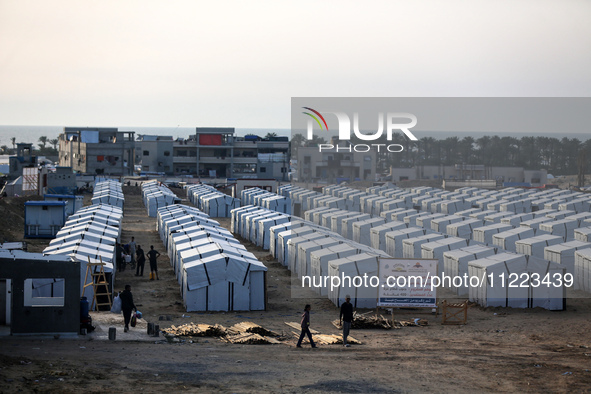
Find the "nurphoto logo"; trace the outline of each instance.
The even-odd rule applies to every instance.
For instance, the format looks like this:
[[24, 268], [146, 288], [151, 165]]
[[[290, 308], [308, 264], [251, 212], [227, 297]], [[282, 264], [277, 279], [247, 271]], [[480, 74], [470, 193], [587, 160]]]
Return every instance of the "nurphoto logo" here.
[[[353, 112], [353, 123], [348, 115], [344, 112], [322, 112], [326, 114], [334, 115], [338, 123], [338, 141], [351, 141], [352, 135], [357, 139], [363, 141], [374, 141], [379, 139], [383, 136], [385, 128], [387, 142], [392, 141], [394, 132], [402, 131], [411, 141], [418, 141], [417, 137], [409, 130], [417, 124], [417, 117], [409, 113], [404, 113], [388, 112], [385, 117], [383, 112], [378, 113], [378, 127], [376, 132], [372, 134], [362, 133], [359, 126], [359, 113]], [[381, 148], [391, 152], [400, 152], [404, 150], [403, 146], [399, 144], [384, 144], [380, 143], [368, 144], [352, 144], [350, 143], [345, 146], [340, 146], [337, 144], [319, 144], [318, 148], [320, 152], [329, 151], [367, 152], [374, 147], [379, 153]], [[307, 139], [312, 141], [314, 132], [314, 124], [316, 123], [322, 131], [329, 132], [328, 124], [322, 113], [310, 107], [301, 107], [307, 111], [301, 112], [308, 116], [307, 123]]]

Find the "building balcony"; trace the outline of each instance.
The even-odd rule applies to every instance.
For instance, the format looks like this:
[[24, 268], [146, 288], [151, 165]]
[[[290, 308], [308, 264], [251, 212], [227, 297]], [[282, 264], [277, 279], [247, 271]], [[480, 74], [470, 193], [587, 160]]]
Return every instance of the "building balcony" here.
[[174, 156], [173, 159], [173, 163], [176, 164], [195, 164], [196, 166], [197, 161], [196, 157], [184, 156]]

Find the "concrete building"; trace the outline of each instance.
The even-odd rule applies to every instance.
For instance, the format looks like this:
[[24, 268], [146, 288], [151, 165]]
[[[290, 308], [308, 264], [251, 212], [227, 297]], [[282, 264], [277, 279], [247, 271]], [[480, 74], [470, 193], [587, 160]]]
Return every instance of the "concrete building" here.
[[521, 167], [494, 167], [482, 165], [471, 165], [457, 164], [454, 166], [421, 166], [410, 168], [391, 168], [392, 182], [423, 179], [442, 180], [459, 179], [480, 180], [484, 179], [495, 180], [502, 182], [523, 183], [529, 183], [533, 186], [537, 186], [547, 183], [547, 171], [542, 169], [540, 170], [526, 170]]
[[9, 157], [9, 175], [10, 179], [15, 179], [23, 175], [23, 168], [36, 167], [38, 163], [37, 156], [33, 155], [33, 144], [29, 143], [16, 143], [16, 155]]
[[139, 135], [136, 141], [136, 161], [141, 167], [141, 173], [160, 173], [173, 174], [173, 146], [174, 142], [172, 136]]
[[373, 150], [366, 152], [356, 152], [348, 146], [344, 146], [342, 142], [338, 152], [332, 151], [320, 152], [318, 147], [302, 147], [298, 148], [297, 159], [297, 180], [300, 182], [312, 182], [321, 180], [331, 183], [338, 183], [342, 181], [352, 181], [356, 180], [371, 181], [376, 181], [377, 156], [377, 152]]
[[112, 175], [123, 176], [132, 175], [135, 156], [135, 148], [134, 131], [120, 131], [116, 128], [87, 128], [65, 127], [63, 132], [59, 137], [59, 165], [72, 168], [77, 173], [99, 175]]
[[169, 175], [190, 175], [202, 177], [221, 178], [271, 178], [279, 180], [288, 180], [289, 165], [289, 143], [286, 137], [275, 137], [267, 139], [256, 136], [236, 137], [234, 128], [196, 128], [196, 134], [187, 138], [179, 138], [173, 141], [172, 137], [152, 136], [142, 136], [138, 143], [136, 160], [141, 160], [141, 171], [165, 173]]

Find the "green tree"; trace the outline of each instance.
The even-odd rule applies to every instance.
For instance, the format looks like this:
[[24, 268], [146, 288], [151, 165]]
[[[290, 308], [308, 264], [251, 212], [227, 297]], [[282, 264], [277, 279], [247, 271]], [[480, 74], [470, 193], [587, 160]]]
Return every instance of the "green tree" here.
[[52, 145], [54, 150], [57, 150], [57, 146], [59, 142], [59, 140], [57, 139], [51, 139], [47, 142]]
[[38, 141], [41, 143], [39, 145], [41, 149], [45, 149], [48, 141], [48, 137], [46, 136], [41, 136]]
[[277, 133], [273, 132], [269, 132], [269, 134], [268, 132], [264, 138], [268, 138], [266, 139], [270, 138], [277, 137]]

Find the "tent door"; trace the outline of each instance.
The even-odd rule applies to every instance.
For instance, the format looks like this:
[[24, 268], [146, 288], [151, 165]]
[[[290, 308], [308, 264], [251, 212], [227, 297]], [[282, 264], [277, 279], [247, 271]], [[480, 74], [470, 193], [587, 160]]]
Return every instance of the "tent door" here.
[[[12, 291], [11, 279], [0, 279], [0, 332], [3, 332], [3, 327], [1, 326], [6, 326], [10, 327], [11, 323], [11, 308], [12, 304], [11, 289]], [[7, 334], [11, 333], [8, 329]]]

